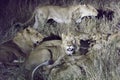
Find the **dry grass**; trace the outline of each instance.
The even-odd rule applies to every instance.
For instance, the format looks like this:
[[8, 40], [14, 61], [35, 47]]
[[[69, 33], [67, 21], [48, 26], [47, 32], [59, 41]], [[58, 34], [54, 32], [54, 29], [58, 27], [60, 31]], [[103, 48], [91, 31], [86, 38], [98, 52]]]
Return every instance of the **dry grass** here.
[[[77, 1], [73, 0], [68, 1], [66, 0], [59, 0], [59, 2], [56, 1], [58, 0], [50, 0], [43, 4], [47, 4], [60, 5], [65, 6], [69, 4], [76, 4], [76, 2], [87, 3], [88, 3], [95, 6], [96, 8], [101, 9], [108, 12], [110, 11], [114, 11], [114, 16], [112, 20], [109, 20], [105, 14], [105, 13], [99, 16], [100, 18], [91, 19], [89, 18], [84, 18], [81, 23], [77, 26], [75, 25], [67, 26], [58, 24], [54, 22], [54, 23], [50, 25], [49, 23], [43, 28], [40, 31], [42, 34], [48, 36], [52, 34], [59, 35], [61, 35], [61, 33], [66, 32], [68, 31], [68, 27], [72, 32], [85, 33], [89, 35], [90, 37], [90, 39], [96, 40], [96, 42], [93, 47], [92, 45], [89, 49], [89, 51], [85, 57], [77, 61], [75, 65], [67, 65], [69, 66], [65, 69], [62, 68], [56, 71], [59, 71], [55, 74], [54, 75], [54, 70], [50, 77], [50, 79], [55, 80], [119, 80], [120, 78], [120, 62], [119, 64], [120, 58], [120, 48], [116, 46], [116, 44], [119, 45], [118, 43], [120, 40], [120, 38], [117, 39], [119, 40], [114, 39], [113, 41], [109, 41], [107, 38], [109, 35], [109, 34], [113, 35], [120, 30], [120, 25], [118, 25], [120, 18], [120, 2], [113, 2], [109, 0], [109, 1], [104, 2], [104, 0], [99, 1], [99, 0], [93, 2], [89, 0], [90, 1], [85, 0], [87, 1], [81, 0], [82, 1], [76, 0]], [[25, 0], [25, 4], [29, 4], [29, 6], [23, 7], [20, 8], [20, 12], [19, 16], [22, 18], [17, 17], [16, 20], [21, 21], [27, 21], [24, 19], [27, 19], [30, 14], [29, 12], [31, 12], [34, 10], [31, 10], [31, 5], [32, 0], [30, 0], [31, 2], [28, 3], [28, 0]], [[4, 38], [1, 41], [7, 40], [11, 38], [12, 37], [10, 36], [15, 34], [15, 32], [14, 28], [11, 28], [7, 31], [9, 31], [5, 36], [1, 36]], [[20, 79], [19, 77], [16, 79], [17, 78], [12, 79], [14, 78], [5, 79], [5, 80], [25, 80], [24, 78]], [[29, 10], [25, 12], [24, 12], [23, 8], [29, 8]], [[37, 1], [35, 3], [34, 1], [34, 6], [38, 5]], [[1, 35], [3, 35], [3, 32], [5, 31], [0, 31]], [[43, 2], [40, 0], [38, 2], [42, 4]], [[23, 14], [28, 13], [27, 16], [27, 17]], [[106, 37], [106, 38], [103, 38], [103, 35], [107, 36]], [[98, 32], [101, 36], [99, 37], [98, 36]], [[20, 3], [19, 6], [22, 6]], [[7, 22], [6, 25], [8, 25]], [[8, 28], [10, 26], [9, 24]], [[13, 72], [12, 75], [14, 75]], [[9, 18], [8, 20], [10, 21]], [[13, 33], [10, 32], [12, 31]], [[65, 67], [64, 64], [63, 66]], [[24, 13], [22, 13], [23, 11]], [[112, 14], [111, 16], [113, 16]], [[8, 23], [10, 23], [9, 21]], [[97, 36], [98, 38], [96, 38]], [[77, 63], [77, 67], [76, 65]], [[21, 75], [23, 75], [22, 73]], [[110, 4], [107, 4], [108, 3]], [[12, 14], [12, 11], [11, 12]]]

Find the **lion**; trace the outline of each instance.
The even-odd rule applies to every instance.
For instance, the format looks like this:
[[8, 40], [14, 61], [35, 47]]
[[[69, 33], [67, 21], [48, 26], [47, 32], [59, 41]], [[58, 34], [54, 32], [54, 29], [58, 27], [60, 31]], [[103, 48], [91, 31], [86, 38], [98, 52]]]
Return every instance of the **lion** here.
[[22, 26], [28, 25], [35, 17], [35, 22], [33, 26], [33, 28], [37, 29], [41, 26], [44, 26], [46, 22], [50, 19], [52, 19], [58, 23], [64, 23], [68, 24], [73, 22], [71, 21], [75, 21], [76, 23], [80, 23], [82, 18], [86, 16], [97, 16], [98, 12], [97, 11], [93, 6], [89, 5], [76, 5], [64, 7], [56, 6], [49, 5], [45, 6], [41, 6], [37, 7], [33, 13], [33, 14], [30, 19], [23, 24], [19, 24]]
[[9, 41], [4, 43], [0, 45], [0, 63], [6, 65], [17, 65], [17, 63], [22, 63], [23, 61], [23, 57], [24, 59], [25, 55], [17, 45], [11, 40]]
[[64, 35], [66, 34], [62, 34], [62, 40], [56, 40], [46, 41], [42, 43], [38, 46], [31, 52], [29, 56], [26, 60], [24, 66], [26, 67], [24, 68], [30, 71], [32, 70], [32, 78], [33, 80], [33, 76], [35, 72], [39, 67], [47, 65], [54, 65], [54, 66], [60, 63], [56, 62], [59, 58], [60, 59], [65, 55], [71, 55], [77, 52], [79, 47], [78, 43], [75, 41], [77, 41], [74, 35], [70, 34]]
[[31, 27], [27, 27], [29, 28], [24, 28], [26, 29], [22, 30], [16, 34], [17, 35], [13, 38], [13, 42], [17, 44], [21, 49], [23, 52], [27, 54], [31, 52], [31, 51], [35, 46], [36, 45], [40, 43], [43, 39], [44, 38], [43, 35], [38, 32], [38, 31]]
[[[25, 29], [20, 31], [20, 32], [17, 33], [13, 39], [0, 45], [0, 61], [1, 63], [10, 64], [14, 63], [14, 61], [18, 61], [19, 59], [23, 59], [28, 56], [31, 51], [35, 46], [33, 46], [39, 44], [39, 42], [41, 42], [44, 37], [37, 31], [34, 29], [30, 27], [29, 27]], [[22, 62], [24, 62], [23, 60]]]

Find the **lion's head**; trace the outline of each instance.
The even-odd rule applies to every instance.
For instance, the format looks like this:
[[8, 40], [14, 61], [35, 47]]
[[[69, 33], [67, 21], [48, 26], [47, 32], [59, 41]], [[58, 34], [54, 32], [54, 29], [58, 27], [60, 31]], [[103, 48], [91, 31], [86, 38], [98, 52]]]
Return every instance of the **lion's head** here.
[[78, 44], [76, 38], [72, 33], [68, 33], [67, 35], [63, 34], [62, 35], [62, 46], [64, 49], [66, 53], [66, 54], [71, 55], [76, 51], [78, 50]]
[[82, 13], [82, 17], [87, 16], [97, 16], [98, 14], [98, 12], [93, 6], [89, 5], [81, 5], [80, 13], [81, 12]]
[[28, 53], [34, 46], [34, 44], [39, 43], [41, 40], [42, 42], [43, 37], [39, 32], [34, 29], [30, 27], [27, 28], [17, 33], [13, 40], [23, 51], [23, 52]]
[[77, 9], [73, 12], [73, 18], [77, 19], [76, 20], [76, 23], [80, 23], [82, 18], [86, 16], [97, 16], [98, 14], [98, 12], [93, 6], [89, 5], [79, 5]]

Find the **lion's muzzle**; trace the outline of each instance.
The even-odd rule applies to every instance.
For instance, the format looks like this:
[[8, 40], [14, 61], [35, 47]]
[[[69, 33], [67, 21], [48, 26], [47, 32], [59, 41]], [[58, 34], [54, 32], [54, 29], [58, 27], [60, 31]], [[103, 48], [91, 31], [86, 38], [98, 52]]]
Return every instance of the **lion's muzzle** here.
[[66, 49], [66, 54], [68, 55], [72, 55], [74, 53], [75, 49], [75, 47], [73, 46], [67, 46]]

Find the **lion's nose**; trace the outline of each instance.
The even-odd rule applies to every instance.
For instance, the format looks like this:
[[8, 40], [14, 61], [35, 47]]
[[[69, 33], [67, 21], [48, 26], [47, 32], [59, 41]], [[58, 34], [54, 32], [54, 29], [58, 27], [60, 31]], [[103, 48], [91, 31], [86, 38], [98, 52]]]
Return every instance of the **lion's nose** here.
[[33, 44], [34, 48], [38, 45], [36, 43]]
[[35, 45], [33, 45], [34, 47], [38, 46], [40, 42], [39, 41], [35, 41], [37, 42], [33, 44]]

